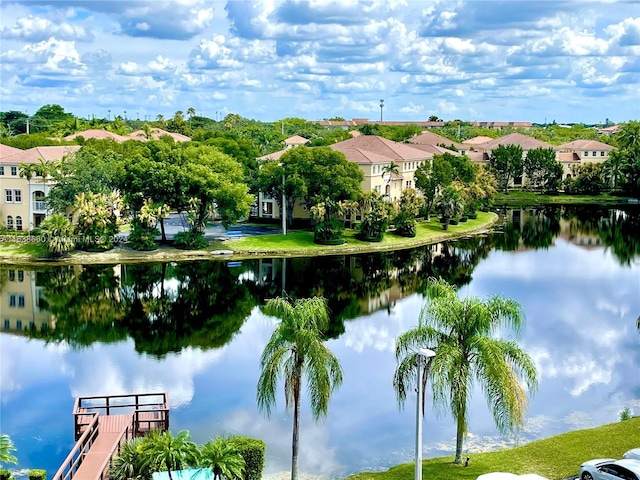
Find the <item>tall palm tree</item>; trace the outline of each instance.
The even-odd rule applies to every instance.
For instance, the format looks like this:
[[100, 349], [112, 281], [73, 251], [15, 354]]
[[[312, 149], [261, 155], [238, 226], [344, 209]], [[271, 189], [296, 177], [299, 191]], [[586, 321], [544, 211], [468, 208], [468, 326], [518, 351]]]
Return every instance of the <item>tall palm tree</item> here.
[[493, 296], [485, 300], [476, 297], [458, 298], [454, 287], [443, 280], [431, 280], [429, 290], [430, 300], [421, 311], [417, 326], [402, 334], [396, 341], [396, 357], [398, 364], [394, 378], [394, 385], [399, 405], [403, 405], [416, 374], [415, 353], [417, 349], [426, 347], [436, 351], [436, 356], [430, 360], [427, 375], [432, 386], [434, 405], [444, 409], [451, 409], [451, 413], [457, 424], [455, 463], [461, 463], [463, 440], [468, 428], [468, 414], [467, 407], [474, 383], [478, 382], [484, 393], [498, 429], [504, 433], [521, 427], [528, 402], [526, 392], [521, 382], [525, 382], [530, 393], [537, 389], [537, 373], [534, 363], [527, 353], [520, 349], [515, 341], [496, 338], [496, 334], [506, 328], [510, 328], [517, 334], [524, 328], [524, 314], [520, 305], [514, 300]]
[[288, 409], [293, 407], [292, 466], [291, 479], [296, 480], [298, 476], [299, 426], [300, 418], [300, 403], [303, 375], [308, 384], [312, 415], [315, 422], [326, 417], [331, 394], [342, 382], [342, 370], [338, 360], [323, 343], [322, 329], [328, 325], [329, 315], [326, 298], [318, 297], [296, 300], [292, 303], [283, 297], [269, 300], [265, 307], [265, 313], [282, 319], [264, 349], [261, 359], [261, 372], [257, 387], [257, 398], [258, 406], [268, 417], [276, 403], [276, 389], [279, 377], [283, 377], [284, 382], [285, 404]]
[[30, 190], [30, 183], [32, 178], [38, 174], [38, 169], [37, 165], [28, 163], [19, 163], [19, 176], [22, 178], [26, 178], [28, 182], [29, 186], [29, 192]]
[[5, 434], [0, 434], [0, 463], [3, 464], [10, 463], [17, 464], [17, 459], [11, 452], [15, 451], [16, 449], [12, 441], [9, 436]]
[[450, 220], [463, 213], [464, 209], [464, 203], [460, 193], [454, 186], [446, 186], [441, 192], [436, 201], [436, 210], [441, 216], [442, 220], [443, 229], [447, 230]]
[[608, 158], [603, 164], [603, 173], [605, 178], [610, 184], [611, 188], [615, 190], [617, 188], [619, 181], [623, 175], [623, 170], [626, 158], [624, 153], [619, 150], [612, 150]]
[[200, 466], [204, 467], [211, 468], [214, 474], [214, 480], [223, 479], [242, 479], [245, 466], [245, 461], [241, 454], [221, 437], [218, 437], [202, 446], [200, 453]]
[[382, 177], [384, 178], [385, 175], [388, 175], [387, 184], [390, 183], [391, 179], [393, 175], [399, 175], [400, 169], [400, 165], [394, 161], [393, 160], [388, 164], [384, 165], [382, 169]]
[[187, 114], [190, 118], [190, 119], [194, 117], [196, 115], [196, 111], [193, 107], [189, 107], [187, 110]]
[[170, 480], [173, 480], [172, 470], [178, 470], [187, 467], [198, 465], [199, 455], [198, 448], [194, 443], [190, 441], [190, 436], [188, 431], [181, 431], [175, 437], [169, 431], [161, 432], [154, 430], [148, 437], [144, 445], [143, 450], [145, 458], [144, 466], [155, 465], [161, 465], [167, 469]]

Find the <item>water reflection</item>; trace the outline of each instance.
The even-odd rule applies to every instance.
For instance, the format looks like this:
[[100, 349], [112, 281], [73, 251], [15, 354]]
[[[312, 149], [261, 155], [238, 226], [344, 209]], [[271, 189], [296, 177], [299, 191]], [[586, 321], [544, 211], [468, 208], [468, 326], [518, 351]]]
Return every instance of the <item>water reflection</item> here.
[[[68, 266], [31, 270], [14, 266], [0, 269], [0, 317], [4, 333], [0, 337], [0, 386], [3, 430], [16, 440], [21, 466], [55, 470], [69, 449], [73, 438], [70, 411], [73, 396], [167, 389], [171, 396], [173, 429], [189, 428], [197, 442], [204, 442], [217, 433], [236, 432], [264, 438], [268, 446], [268, 474], [287, 469], [290, 453], [290, 420], [283, 411], [266, 421], [254, 407], [259, 356], [274, 326], [259, 310], [265, 299], [284, 293], [296, 297], [324, 295], [331, 305], [330, 346], [344, 365], [345, 382], [333, 399], [326, 425], [315, 426], [303, 410], [301, 470], [331, 476], [367, 469], [380, 469], [412, 459], [412, 412], [398, 412], [391, 383], [394, 368], [393, 343], [396, 336], [415, 324], [429, 276], [440, 276], [459, 286], [462, 295], [504, 294], [521, 302], [527, 312], [528, 328], [523, 347], [537, 360], [541, 378], [539, 394], [532, 400], [529, 419], [519, 442], [573, 428], [617, 421], [617, 412], [626, 405], [640, 414], [640, 353], [636, 320], [640, 311], [639, 209], [558, 208], [505, 211], [506, 223], [495, 233], [413, 250], [326, 258], [264, 259], [230, 263], [221, 261], [99, 266]], [[470, 409], [471, 425], [470, 452], [505, 442], [496, 433], [481, 394], [474, 396]], [[452, 452], [455, 433], [451, 419], [430, 414], [425, 423], [425, 456]]]

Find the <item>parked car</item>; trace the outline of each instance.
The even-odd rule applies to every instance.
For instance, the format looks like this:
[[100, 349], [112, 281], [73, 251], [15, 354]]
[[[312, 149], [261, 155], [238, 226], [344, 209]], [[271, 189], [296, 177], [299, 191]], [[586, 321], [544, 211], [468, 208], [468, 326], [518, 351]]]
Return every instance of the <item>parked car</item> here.
[[625, 459], [635, 459], [640, 460], [640, 448], [637, 448], [630, 450], [625, 453], [622, 458]]
[[640, 460], [632, 459], [623, 459], [619, 460], [611, 459], [595, 459], [583, 463], [580, 468], [580, 480], [640, 480]]

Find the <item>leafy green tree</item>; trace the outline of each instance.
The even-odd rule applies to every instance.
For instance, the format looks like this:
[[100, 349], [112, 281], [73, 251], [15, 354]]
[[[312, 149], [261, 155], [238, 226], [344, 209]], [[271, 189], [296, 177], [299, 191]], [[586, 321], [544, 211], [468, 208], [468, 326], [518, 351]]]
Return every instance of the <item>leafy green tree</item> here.
[[378, 242], [382, 240], [389, 224], [392, 204], [376, 192], [373, 191], [366, 194], [360, 202], [361, 208], [362, 220], [358, 226], [358, 231], [357, 238], [364, 241], [374, 242]]
[[416, 376], [416, 351], [420, 348], [430, 348], [437, 353], [431, 360], [422, 382], [428, 378], [432, 387], [434, 406], [449, 410], [457, 423], [457, 433], [455, 463], [461, 463], [464, 436], [468, 427], [468, 404], [474, 382], [479, 383], [485, 395], [496, 425], [502, 433], [511, 431], [522, 426], [528, 401], [526, 392], [521, 383], [525, 382], [530, 393], [537, 389], [537, 372], [533, 361], [526, 352], [519, 348], [515, 341], [498, 339], [495, 335], [508, 327], [518, 334], [524, 326], [524, 314], [521, 307], [516, 301], [495, 296], [483, 300], [476, 297], [458, 298], [454, 287], [440, 279], [432, 281], [429, 288], [431, 299], [421, 311], [417, 326], [400, 335], [396, 342], [396, 357], [398, 364], [394, 377], [394, 386], [400, 407], [404, 404]]
[[[528, 151], [523, 163], [523, 170], [528, 179], [531, 186], [539, 188], [542, 193], [545, 186], [549, 171], [555, 163], [559, 163], [556, 160], [556, 151], [552, 148], [544, 148], [540, 147]], [[562, 170], [560, 167], [560, 177], [562, 174]], [[557, 180], [556, 185], [559, 183]]]
[[[603, 170], [603, 164], [589, 163], [588, 162], [574, 167], [574, 172], [577, 176], [574, 182], [570, 184], [569, 193], [574, 193], [592, 195], [599, 195], [606, 186], [603, 177], [602, 168]], [[566, 185], [565, 186], [565, 190], [567, 190]]]
[[605, 181], [606, 180], [613, 190], [616, 190], [619, 186], [624, 176], [622, 172], [627, 161], [625, 151], [621, 150], [614, 150], [610, 152], [608, 157], [603, 164], [602, 170]]
[[64, 215], [60, 214], [53, 214], [41, 223], [40, 228], [43, 236], [47, 237], [47, 248], [50, 255], [54, 257], [60, 257], [71, 251], [75, 248], [74, 231], [74, 227]]
[[504, 193], [508, 193], [508, 188], [512, 180], [516, 177], [522, 176], [523, 172], [523, 153], [522, 148], [518, 145], [498, 145], [492, 152], [489, 159], [489, 164], [495, 175], [499, 185]]
[[619, 148], [622, 149], [632, 149], [636, 147], [640, 147], [640, 121], [632, 120], [622, 125], [616, 133], [615, 138]]
[[78, 243], [81, 248], [90, 251], [104, 251], [113, 248], [121, 219], [121, 214], [123, 206], [119, 191], [114, 191], [108, 194], [81, 193], [76, 198], [74, 213], [77, 217], [77, 226], [80, 237]]
[[282, 319], [264, 349], [261, 359], [261, 372], [257, 388], [257, 399], [259, 408], [269, 416], [276, 403], [276, 387], [280, 377], [284, 378], [285, 402], [287, 408], [293, 408], [292, 467], [291, 479], [296, 480], [298, 476], [299, 431], [302, 382], [306, 379], [311, 405], [312, 416], [316, 422], [327, 415], [331, 393], [342, 383], [342, 370], [338, 360], [323, 343], [322, 330], [329, 323], [329, 315], [326, 300], [320, 297], [306, 299], [299, 299], [291, 303], [287, 299], [277, 298], [268, 301], [264, 309], [265, 313]]
[[178, 470], [188, 467], [197, 466], [199, 458], [199, 453], [198, 448], [190, 439], [189, 431], [182, 431], [174, 436], [169, 431], [161, 432], [153, 430], [149, 435], [143, 445], [143, 453], [145, 460], [143, 467], [147, 467], [150, 465], [160, 465], [168, 471], [169, 480], [173, 479], [172, 470]]
[[464, 202], [461, 194], [454, 186], [448, 186], [441, 191], [436, 201], [436, 210], [440, 216], [443, 230], [447, 230], [451, 220], [463, 213], [464, 209]]
[[451, 184], [453, 177], [453, 166], [441, 155], [434, 155], [433, 160], [424, 162], [418, 167], [415, 173], [415, 181], [416, 189], [420, 190], [424, 198], [425, 209], [427, 220], [433, 209], [436, 197], [440, 189], [445, 187]]
[[218, 437], [214, 440], [212, 440], [203, 445], [200, 451], [200, 466], [212, 469], [214, 476], [214, 480], [225, 479], [242, 479], [245, 467], [245, 461], [241, 454], [239, 454], [235, 448], [222, 437]]
[[421, 198], [416, 195], [416, 191], [412, 188], [408, 188], [403, 190], [398, 203], [398, 212], [394, 220], [396, 234], [407, 237], [415, 237], [416, 233], [416, 218], [423, 203]]
[[332, 245], [340, 244], [344, 243], [343, 233], [344, 229], [344, 222], [338, 219], [344, 214], [344, 203], [327, 199], [326, 201], [318, 203], [311, 208], [311, 217], [313, 221], [314, 229], [314, 242], [319, 244]]
[[13, 451], [17, 451], [10, 437], [6, 434], [0, 434], [0, 463], [10, 463], [17, 464], [17, 459], [12, 453]]

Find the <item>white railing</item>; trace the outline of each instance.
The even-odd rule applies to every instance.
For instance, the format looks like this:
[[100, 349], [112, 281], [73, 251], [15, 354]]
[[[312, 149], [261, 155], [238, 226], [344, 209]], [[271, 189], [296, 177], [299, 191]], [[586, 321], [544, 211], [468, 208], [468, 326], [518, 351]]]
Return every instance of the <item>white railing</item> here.
[[45, 201], [34, 201], [33, 204], [34, 211], [43, 211], [43, 212], [47, 210]]

